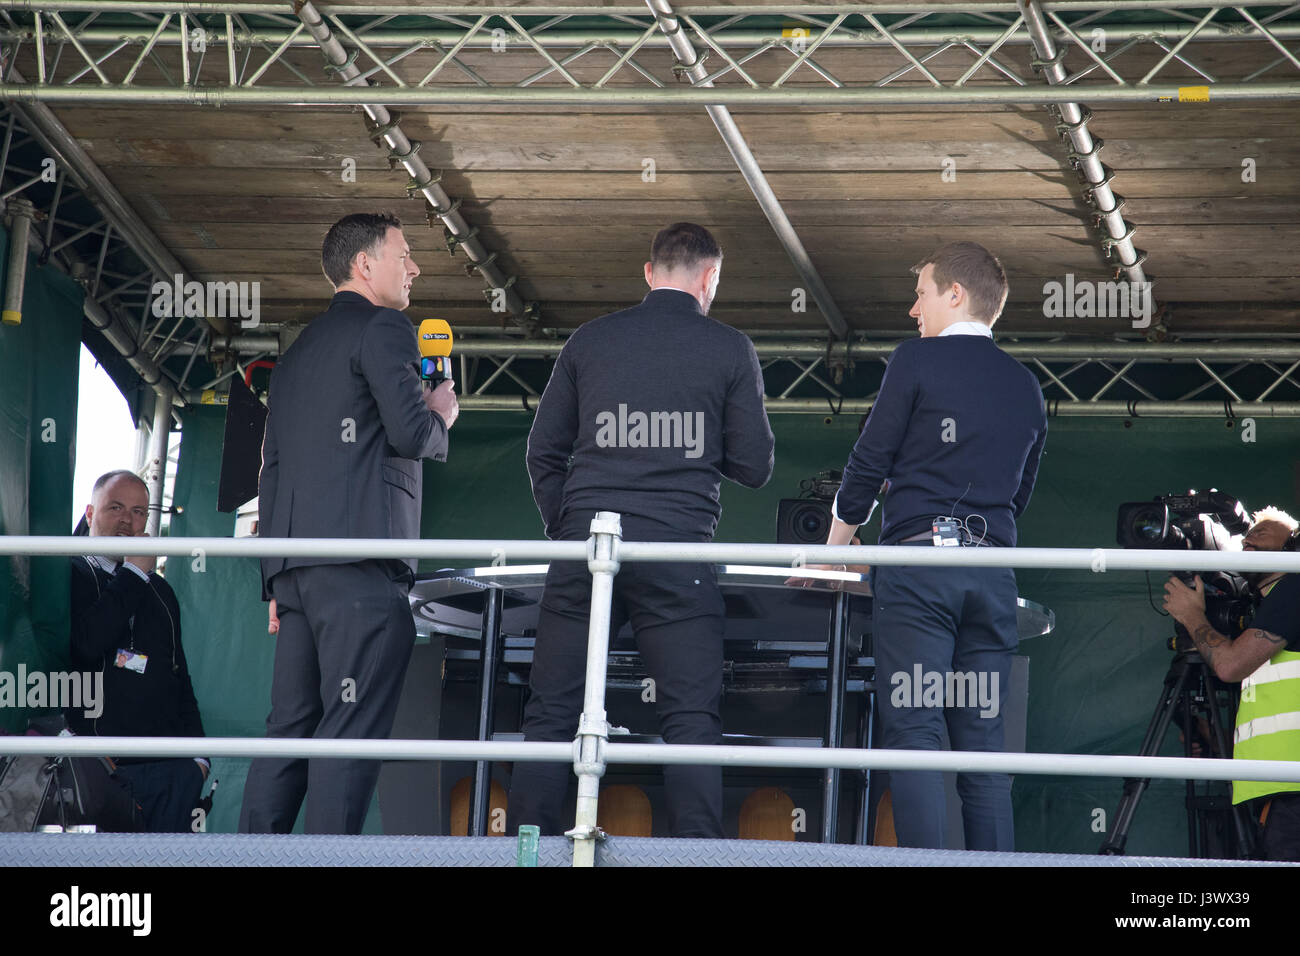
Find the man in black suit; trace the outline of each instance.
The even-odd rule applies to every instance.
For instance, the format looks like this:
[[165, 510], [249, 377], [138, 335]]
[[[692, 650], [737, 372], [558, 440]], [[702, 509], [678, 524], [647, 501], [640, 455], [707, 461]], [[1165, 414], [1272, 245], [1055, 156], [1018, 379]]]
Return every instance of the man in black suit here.
[[[280, 360], [271, 381], [259, 492], [260, 537], [418, 538], [423, 458], [444, 461], [458, 406], [450, 381], [422, 392], [416, 332], [405, 314], [412, 280], [419, 274], [396, 217], [357, 213], [333, 224], [322, 245], [322, 267], [336, 292], [328, 310], [314, 319]], [[278, 634], [268, 737], [385, 738], [390, 732], [415, 633], [407, 598], [416, 562], [303, 557], [262, 559], [263, 595], [270, 600], [270, 632]], [[240, 822], [240, 832], [290, 832], [305, 795], [307, 833], [360, 833], [380, 768], [377, 760], [256, 759], [249, 770]]]
[[[644, 273], [651, 290], [641, 305], [588, 322], [570, 336], [557, 360], [530, 434], [527, 457], [533, 493], [550, 539], [585, 540], [596, 511], [620, 512], [624, 540], [711, 541], [720, 514], [719, 487], [722, 476], [752, 488], [762, 487], [772, 472], [774, 440], [764, 409], [761, 372], [754, 346], [744, 334], [707, 316], [721, 269], [722, 252], [707, 229], [679, 222], [656, 235]], [[628, 562], [614, 578], [611, 634], [630, 618], [644, 664], [655, 685], [653, 695], [665, 741], [684, 744], [719, 744], [725, 610], [711, 564]], [[545, 586], [523, 728], [526, 740], [573, 740], [583, 699], [591, 578], [583, 562], [552, 562]], [[665, 768], [669, 829], [674, 836], [722, 837], [722, 792], [720, 767], [684, 766]], [[561, 810], [572, 768], [564, 764], [516, 763], [509, 800], [508, 833], [522, 824], [537, 824], [546, 835], [565, 831]]]
[[[71, 558], [71, 662], [75, 671], [103, 673], [98, 707], [68, 709], [69, 730], [80, 736], [205, 736], [182, 641], [180, 609], [174, 591], [156, 570], [155, 556], [88, 555]], [[188, 832], [196, 827], [195, 809], [210, 767], [207, 758], [145, 758], [117, 758], [115, 777], [126, 786], [141, 809], [141, 828], [149, 832]], [[145, 483], [132, 471], [118, 470], [101, 475], [93, 485], [92, 498], [78, 532], [100, 537], [145, 535], [150, 499]]]

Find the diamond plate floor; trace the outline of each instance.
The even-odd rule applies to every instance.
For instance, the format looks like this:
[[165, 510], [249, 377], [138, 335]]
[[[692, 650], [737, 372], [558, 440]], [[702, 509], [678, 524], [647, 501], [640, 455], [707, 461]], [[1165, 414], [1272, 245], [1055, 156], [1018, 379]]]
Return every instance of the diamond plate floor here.
[[[514, 866], [516, 850], [514, 839], [410, 836], [335, 836], [212, 834], [20, 834], [0, 833], [0, 866], [145, 867], [311, 866], [316, 867], [380, 866]], [[970, 867], [974, 866], [1081, 867], [1287, 866], [1283, 864], [1156, 857], [1115, 857], [1073, 854], [974, 852], [741, 840], [677, 840], [661, 838], [610, 837], [601, 844], [596, 857], [599, 866], [767, 866]], [[572, 853], [567, 837], [544, 837], [539, 844], [538, 866], [570, 866]]]

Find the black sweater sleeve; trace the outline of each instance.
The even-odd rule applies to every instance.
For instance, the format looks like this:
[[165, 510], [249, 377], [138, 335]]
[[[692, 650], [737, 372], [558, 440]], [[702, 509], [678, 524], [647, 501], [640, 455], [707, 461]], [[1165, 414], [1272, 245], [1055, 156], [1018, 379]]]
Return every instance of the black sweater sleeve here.
[[71, 580], [71, 653], [74, 664], [97, 664], [104, 656], [127, 644], [130, 637], [130, 620], [149, 593], [149, 584], [124, 565], [101, 587], [94, 571], [84, 558], [73, 558]]

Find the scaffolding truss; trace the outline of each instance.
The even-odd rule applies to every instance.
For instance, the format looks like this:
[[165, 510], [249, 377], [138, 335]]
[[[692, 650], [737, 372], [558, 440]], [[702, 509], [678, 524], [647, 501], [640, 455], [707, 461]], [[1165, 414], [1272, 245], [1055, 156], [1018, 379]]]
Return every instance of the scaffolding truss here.
[[[514, 102], [582, 103], [793, 102], [810, 95], [817, 104], [912, 102], [1065, 102], [1062, 89], [1043, 91], [1037, 72], [1064, 69], [1059, 87], [1086, 89], [1092, 102], [1269, 98], [1300, 96], [1300, 59], [1287, 43], [1300, 35], [1296, 3], [1279, 0], [1223, 7], [1172, 0], [1148, 3], [1096, 0], [1036, 5], [1059, 52], [1047, 62], [1035, 54], [1030, 26], [1017, 3], [978, 3], [963, 7], [889, 4], [681, 8], [679, 27], [704, 58], [703, 84], [717, 86], [710, 100], [682, 89], [687, 68], [658, 52], [670, 42], [646, 7], [447, 7], [319, 5], [320, 12], [358, 70], [356, 82], [384, 83], [392, 104]], [[0, 95], [55, 102], [361, 103], [361, 91], [337, 86], [305, 52], [314, 52], [315, 40], [285, 4], [27, 0], [0, 9], [0, 43], [7, 66], [22, 61], [29, 81], [0, 85]], [[1204, 51], [1219, 43], [1252, 44], [1260, 52], [1232, 75], [1223, 75], [1204, 59]], [[823, 61], [830, 50], [868, 50], [869, 75], [847, 81]]]

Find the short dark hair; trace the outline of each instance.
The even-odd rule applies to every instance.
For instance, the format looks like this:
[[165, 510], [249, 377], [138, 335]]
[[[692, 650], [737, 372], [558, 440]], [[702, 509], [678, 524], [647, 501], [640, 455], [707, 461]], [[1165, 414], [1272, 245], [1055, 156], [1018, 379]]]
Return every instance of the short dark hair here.
[[954, 283], [960, 284], [966, 291], [970, 301], [970, 313], [972, 317], [991, 326], [1001, 313], [1008, 295], [1008, 282], [1002, 266], [998, 259], [980, 244], [968, 241], [947, 243], [912, 267], [910, 271], [919, 275], [926, 265], [933, 265], [932, 276], [939, 291], [944, 291]]
[[322, 269], [328, 280], [336, 288], [352, 278], [352, 264], [357, 254], [363, 251], [373, 255], [386, 236], [389, 229], [402, 229], [402, 223], [396, 216], [389, 213], [359, 213], [346, 216], [334, 223], [325, 235], [322, 247]]
[[148, 491], [148, 485], [136, 472], [125, 469], [118, 469], [106, 473], [100, 476], [93, 485], [91, 494], [92, 498], [109, 483], [120, 477], [130, 477], [136, 481]]
[[722, 251], [711, 233], [703, 227], [690, 222], [679, 222], [666, 227], [657, 234], [652, 242], [650, 260], [653, 269], [672, 271], [684, 268], [691, 269], [703, 263], [722, 259]]

